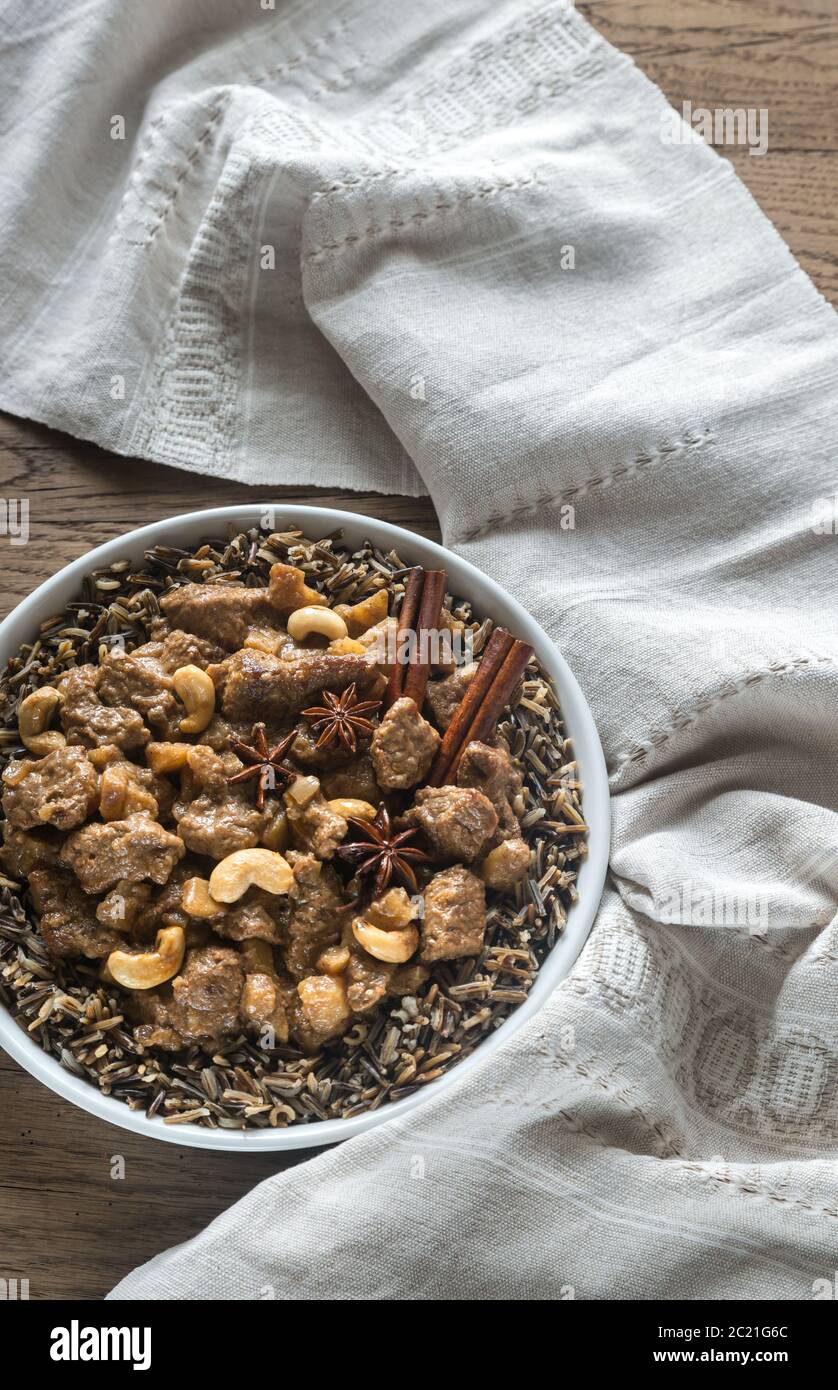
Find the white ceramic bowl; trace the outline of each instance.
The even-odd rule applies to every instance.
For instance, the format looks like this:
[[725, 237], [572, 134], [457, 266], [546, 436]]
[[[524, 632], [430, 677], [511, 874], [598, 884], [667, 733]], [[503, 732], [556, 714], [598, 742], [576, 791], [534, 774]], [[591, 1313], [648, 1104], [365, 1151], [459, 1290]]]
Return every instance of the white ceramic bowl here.
[[[367, 1114], [280, 1129], [234, 1131], [205, 1129], [197, 1125], [167, 1126], [158, 1115], [150, 1120], [118, 1099], [102, 1095], [94, 1085], [73, 1075], [42, 1050], [0, 1004], [0, 1045], [23, 1067], [57, 1093], [91, 1113], [118, 1126], [176, 1144], [239, 1152], [307, 1148], [336, 1142], [408, 1113], [453, 1084], [460, 1084], [534, 1014], [569, 971], [590, 930], [600, 899], [607, 866], [610, 826], [607, 775], [596, 728], [581, 691], [558, 650], [531, 616], [492, 579], [443, 547], [386, 522], [339, 510], [280, 503], [270, 508], [275, 529], [282, 529], [282, 520], [298, 522], [307, 535], [322, 536], [342, 527], [347, 544], [357, 548], [368, 538], [384, 551], [395, 547], [404, 561], [448, 570], [450, 590], [472, 600], [478, 612], [485, 613], [533, 645], [544, 668], [555, 679], [568, 735], [572, 737], [582, 780], [585, 816], [590, 827], [589, 852], [578, 878], [579, 899], [569, 914], [566, 929], [540, 968], [527, 999], [474, 1053], [417, 1093]], [[229, 523], [242, 530], [259, 523], [270, 504], [252, 504], [187, 513], [132, 531], [83, 555], [37, 588], [0, 625], [0, 661], [3, 665], [37, 630], [40, 622], [78, 597], [84, 576], [123, 557], [139, 563], [145, 550], [159, 543], [188, 547], [208, 536], [225, 536]]]

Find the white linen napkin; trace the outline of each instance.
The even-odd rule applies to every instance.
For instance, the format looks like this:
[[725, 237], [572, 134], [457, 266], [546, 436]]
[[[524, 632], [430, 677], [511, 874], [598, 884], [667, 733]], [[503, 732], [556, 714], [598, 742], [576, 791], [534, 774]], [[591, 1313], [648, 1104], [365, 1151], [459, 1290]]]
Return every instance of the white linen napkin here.
[[[837, 321], [723, 159], [702, 145], [663, 141], [664, 97], [567, 6], [434, 0], [396, 11], [382, 0], [259, 9], [251, 0], [155, 0], [138, 8], [16, 2], [0, 56], [0, 112], [8, 137], [0, 214], [4, 357], [0, 405], [129, 452], [224, 476], [431, 493], [448, 543], [511, 588], [557, 641], [580, 679], [600, 728], [615, 794], [611, 881], [591, 939], [569, 980], [489, 1065], [417, 1111], [264, 1182], [198, 1237], [127, 1276], [112, 1298], [816, 1298], [834, 1272], [838, 1201], [835, 1161], [838, 1123], [838, 819], [836, 419]], [[126, 116], [126, 141], [109, 140], [112, 115]]]

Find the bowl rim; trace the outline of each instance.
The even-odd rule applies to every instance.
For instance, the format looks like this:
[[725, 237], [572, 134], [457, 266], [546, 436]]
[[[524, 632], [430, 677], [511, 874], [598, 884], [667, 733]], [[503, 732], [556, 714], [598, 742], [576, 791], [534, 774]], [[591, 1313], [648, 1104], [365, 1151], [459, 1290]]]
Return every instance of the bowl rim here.
[[89, 572], [130, 555], [133, 560], [153, 544], [198, 539], [233, 521], [244, 530], [269, 516], [272, 529], [280, 529], [282, 519], [301, 526], [307, 535], [326, 535], [341, 527], [353, 546], [368, 538], [380, 548], [394, 548], [427, 567], [447, 569], [454, 589], [468, 595], [480, 609], [515, 629], [517, 635], [530, 642], [556, 685], [567, 735], [571, 736], [584, 785], [585, 814], [590, 830], [588, 854], [578, 877], [579, 898], [569, 910], [566, 928], [541, 965], [526, 1001], [464, 1059], [420, 1091], [360, 1115], [274, 1129], [214, 1130], [191, 1124], [166, 1125], [160, 1115], [148, 1119], [144, 1111], [132, 1111], [122, 1100], [104, 1095], [88, 1079], [74, 1076], [30, 1037], [0, 1001], [0, 1046], [26, 1070], [55, 1093], [97, 1117], [126, 1130], [182, 1146], [242, 1153], [314, 1148], [348, 1139], [387, 1122], [402, 1119], [457, 1084], [465, 1084], [472, 1071], [483, 1065], [540, 1009], [557, 985], [566, 977], [585, 943], [598, 910], [607, 871], [610, 836], [609, 788], [606, 766], [594, 720], [581, 689], [558, 648], [531, 615], [505, 589], [466, 558], [425, 537], [397, 525], [362, 513], [289, 501], [263, 500], [178, 514], [123, 533], [72, 560], [20, 601], [0, 624], [0, 661], [3, 665], [48, 614], [70, 601]]

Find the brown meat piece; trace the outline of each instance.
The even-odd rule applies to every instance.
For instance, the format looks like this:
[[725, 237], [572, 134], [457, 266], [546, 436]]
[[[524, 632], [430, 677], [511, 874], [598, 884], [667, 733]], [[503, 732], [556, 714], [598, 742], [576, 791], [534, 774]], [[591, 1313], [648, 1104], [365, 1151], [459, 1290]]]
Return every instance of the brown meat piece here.
[[116, 650], [107, 656], [101, 665], [97, 690], [102, 701], [109, 706], [134, 708], [159, 740], [171, 739], [178, 731], [184, 712], [174, 693], [172, 678], [156, 658], [136, 652], [129, 654]]
[[312, 853], [319, 861], [332, 858], [338, 846], [346, 836], [349, 827], [346, 819], [331, 808], [319, 791], [314, 797], [303, 805], [297, 802], [291, 794], [286, 795], [285, 802], [288, 823], [298, 848]]
[[97, 692], [99, 669], [91, 665], [84, 665], [73, 669], [55, 683], [63, 698], [59, 713], [62, 726], [70, 744], [80, 744], [92, 748], [112, 744], [127, 752], [143, 748], [151, 737], [138, 711], [127, 706], [110, 707], [102, 702]]
[[477, 663], [471, 663], [458, 669], [441, 679], [431, 681], [427, 687], [426, 700], [439, 729], [446, 730], [449, 726], [457, 707], [476, 673]]
[[291, 757], [305, 768], [327, 769], [349, 763], [354, 755], [339, 743], [327, 747], [317, 748], [318, 735], [309, 724], [302, 722], [297, 725], [295, 739], [289, 750]]
[[171, 783], [153, 773], [151, 769], [139, 766], [120, 756], [108, 763], [102, 772], [99, 789], [99, 811], [104, 820], [122, 819], [127, 815], [146, 812], [154, 819], [165, 820], [170, 817], [174, 795]]
[[429, 970], [423, 965], [413, 962], [396, 967], [388, 981], [387, 990], [388, 994], [402, 997], [416, 994], [429, 977]]
[[96, 893], [105, 891], [122, 879], [134, 882], [149, 879], [158, 884], [164, 884], [185, 852], [184, 842], [142, 813], [105, 824], [91, 823], [72, 833], [65, 843], [60, 856], [61, 863], [73, 869], [86, 892]]
[[421, 925], [421, 959], [424, 963], [477, 955], [482, 949], [486, 918], [485, 894], [484, 885], [477, 877], [462, 865], [456, 865], [435, 875], [426, 887], [424, 895], [424, 915]]
[[415, 702], [404, 696], [390, 707], [373, 735], [371, 748], [372, 760], [379, 786], [388, 791], [403, 791], [421, 781], [430, 767], [440, 743], [439, 733], [419, 712]]
[[514, 887], [528, 872], [530, 861], [530, 850], [521, 837], [506, 839], [493, 849], [480, 866], [479, 871], [481, 879], [491, 888], [500, 891], [507, 891]]
[[312, 973], [317, 959], [325, 948], [338, 943], [344, 919], [344, 906], [340, 881], [331, 866], [322, 863], [309, 854], [289, 851], [286, 857], [293, 868], [295, 880], [290, 896], [292, 906], [287, 928], [286, 967], [297, 981]]
[[3, 821], [3, 848], [0, 855], [4, 868], [12, 878], [22, 880], [27, 879], [34, 869], [58, 867], [58, 855], [62, 841], [57, 832], [48, 829], [27, 831], [15, 827], [8, 821]]
[[97, 920], [122, 932], [130, 931], [139, 917], [147, 908], [151, 898], [152, 889], [148, 883], [134, 883], [121, 879], [96, 907], [96, 916]]
[[354, 1013], [364, 1013], [374, 1008], [387, 993], [390, 980], [396, 968], [391, 964], [379, 961], [355, 946], [352, 952], [346, 971], [347, 999]]
[[405, 825], [416, 825], [424, 831], [434, 857], [444, 860], [462, 860], [469, 862], [477, 859], [490, 842], [497, 828], [498, 820], [494, 807], [485, 795], [475, 789], [445, 785], [440, 787], [424, 787], [417, 792], [413, 806], [403, 818]]
[[228, 779], [243, 767], [232, 753], [220, 758], [204, 745], [195, 745], [190, 752], [188, 766], [182, 774], [181, 791], [173, 806], [173, 813], [178, 825], [178, 833], [188, 849], [195, 853], [219, 860], [236, 851], [257, 846], [268, 823], [268, 814], [255, 806], [252, 790], [246, 785], [231, 786]]
[[83, 749], [76, 747], [63, 747], [34, 762], [12, 760], [4, 771], [2, 805], [8, 820], [22, 830], [51, 825], [60, 830], [68, 830], [84, 821], [97, 805], [98, 778]]
[[376, 807], [381, 800], [381, 792], [376, 779], [371, 759], [367, 756], [359, 756], [344, 768], [329, 772], [324, 772], [321, 778], [321, 790], [328, 800], [339, 798], [362, 799]]
[[374, 666], [361, 655], [342, 655], [314, 649], [297, 649], [285, 656], [278, 657], [256, 650], [246, 649], [237, 652], [211, 673], [222, 691], [222, 711], [230, 720], [251, 723], [261, 719], [268, 724], [286, 721], [312, 702], [319, 700], [323, 690], [341, 691], [354, 681], [360, 693], [365, 693], [378, 679]]
[[210, 1049], [226, 1037], [238, 1033], [240, 1025], [239, 1007], [244, 983], [244, 974], [239, 953], [231, 948], [210, 945], [188, 950], [181, 972], [168, 984], [158, 990], [138, 991], [132, 995], [130, 1006], [133, 1012], [143, 1020], [135, 1035], [142, 1044], [174, 1051], [194, 1042]]
[[39, 930], [50, 953], [57, 958], [83, 956], [90, 959], [103, 958], [124, 944], [122, 938], [107, 925], [97, 920], [95, 913], [96, 903], [82, 891], [69, 874], [45, 869], [34, 869], [29, 877], [29, 888], [33, 904], [37, 914]]
[[223, 584], [187, 584], [170, 591], [162, 597], [160, 606], [171, 626], [218, 644], [227, 651], [235, 651], [243, 646], [249, 626], [261, 624], [269, 627], [278, 624], [277, 614], [269, 602], [267, 589]]
[[137, 658], [149, 658], [157, 661], [165, 673], [172, 676], [175, 671], [187, 665], [195, 665], [203, 669], [224, 659], [226, 654], [223, 649], [215, 643], [176, 628], [159, 639], [147, 643], [134, 649], [131, 655]]
[[520, 837], [520, 825], [511, 804], [522, 789], [523, 777], [506, 750], [474, 740], [467, 745], [460, 763], [457, 779], [459, 786], [477, 788], [491, 801], [498, 815], [498, 840], [513, 837]]
[[242, 902], [224, 912], [217, 918], [210, 919], [212, 928], [218, 935], [233, 941], [257, 940], [277, 946], [283, 939], [283, 927], [290, 914], [290, 906], [287, 899], [268, 894], [258, 889], [250, 889]]

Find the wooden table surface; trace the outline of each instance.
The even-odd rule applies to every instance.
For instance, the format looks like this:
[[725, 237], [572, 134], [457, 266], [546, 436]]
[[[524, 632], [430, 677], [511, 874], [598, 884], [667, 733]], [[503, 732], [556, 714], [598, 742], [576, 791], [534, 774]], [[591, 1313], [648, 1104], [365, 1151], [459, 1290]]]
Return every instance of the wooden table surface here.
[[[31, 1299], [100, 1298], [127, 1270], [165, 1248], [189, 1237], [264, 1177], [286, 1165], [271, 1155], [230, 1156], [166, 1145], [111, 1127], [65, 1104], [0, 1053], [0, 1279], [28, 1280]], [[834, 110], [838, 57], [837, 0], [644, 0], [591, 0], [578, 6], [610, 41], [631, 55], [677, 107], [689, 99], [695, 107], [754, 107], [768, 110], [769, 148], [765, 157], [751, 157], [745, 148], [724, 151], [826, 298], [838, 303], [838, 130]], [[0, 416], [0, 497], [29, 497], [31, 537], [24, 548], [1, 544], [0, 607], [4, 615], [46, 575], [100, 542], [146, 522], [183, 511], [272, 495], [328, 505], [338, 497], [343, 508], [374, 513], [436, 538], [438, 533], [432, 507], [426, 501], [271, 488], [249, 489], [142, 462], [130, 463], [39, 426]], [[124, 1157], [124, 1178], [113, 1178], [115, 1155]]]

